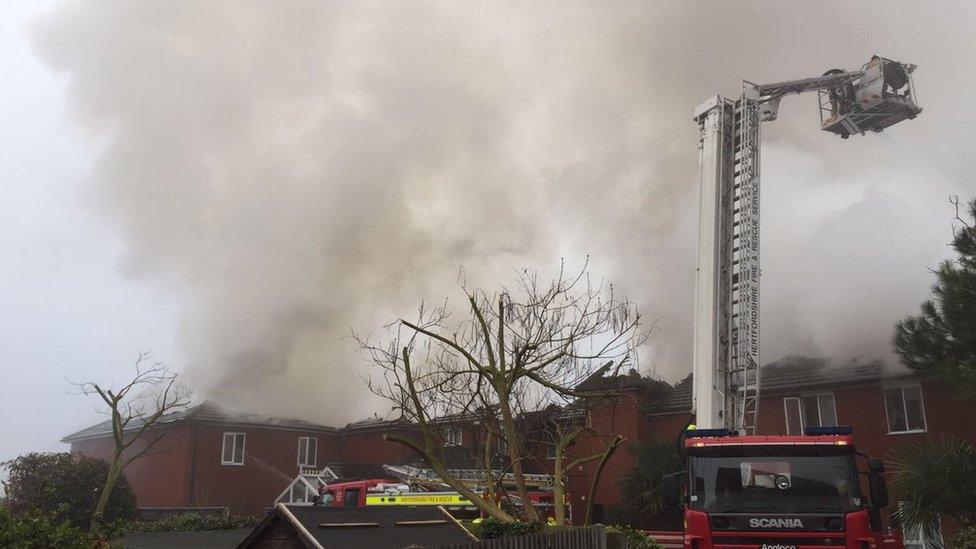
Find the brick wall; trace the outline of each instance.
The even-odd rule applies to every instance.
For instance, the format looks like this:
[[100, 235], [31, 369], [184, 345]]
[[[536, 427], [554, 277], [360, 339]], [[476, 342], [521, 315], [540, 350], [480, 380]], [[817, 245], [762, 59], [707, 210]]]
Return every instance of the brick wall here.
[[[318, 466], [331, 462], [370, 464], [402, 463], [415, 457], [410, 448], [381, 439], [388, 427], [351, 428], [344, 431], [305, 432], [266, 427], [227, 427], [189, 423], [165, 427], [166, 437], [154, 454], [130, 465], [126, 474], [142, 506], [228, 506], [232, 511], [259, 515], [297, 474], [297, 449], [299, 436], [316, 436], [318, 440]], [[833, 392], [838, 423], [852, 426], [859, 449], [874, 457], [885, 458], [894, 446], [921, 441], [925, 436], [961, 435], [976, 443], [976, 423], [970, 419], [976, 409], [972, 402], [958, 399], [941, 384], [925, 380], [921, 384], [928, 432], [920, 434], [888, 434], [882, 386], [878, 384], [840, 387], [817, 392]], [[601, 451], [616, 433], [627, 439], [607, 465], [594, 501], [609, 506], [619, 503], [621, 480], [636, 462], [626, 446], [650, 438], [671, 442], [692, 416], [688, 413], [648, 414], [646, 404], [630, 395], [591, 413], [591, 425], [601, 434], [581, 437], [574, 450], [575, 455], [587, 455]], [[766, 434], [786, 433], [783, 397], [800, 395], [783, 393], [764, 396], [760, 405], [760, 431]], [[596, 462], [568, 472], [568, 486], [577, 519], [581, 519]], [[245, 465], [221, 465], [222, 432], [246, 432]], [[108, 439], [75, 441], [71, 450], [102, 458], [110, 457], [111, 444]], [[552, 461], [546, 458], [543, 445], [532, 465], [551, 472]], [[480, 432], [478, 428], [464, 430], [464, 445], [471, 445]]]
[[[137, 497], [139, 506], [185, 506], [189, 457], [189, 428], [185, 426], [170, 426], [145, 434], [145, 442], [137, 442], [129, 449], [134, 452], [141, 451], [152, 436], [162, 432], [163, 438], [151, 449], [151, 453], [131, 463], [126, 469], [125, 474], [128, 481]], [[71, 451], [109, 461], [114, 447], [110, 438], [80, 440], [71, 444]]]
[[[852, 427], [858, 449], [874, 457], [885, 458], [893, 448], [899, 445], [917, 443], [929, 436], [940, 437], [951, 434], [964, 437], [976, 443], [976, 425], [968, 418], [976, 409], [973, 403], [955, 396], [941, 383], [929, 380], [892, 380], [881, 384], [862, 385], [813, 391], [811, 393], [831, 392], [834, 398], [838, 424]], [[883, 388], [888, 386], [909, 385], [920, 383], [927, 430], [922, 433], [888, 434], [888, 429]], [[782, 393], [762, 398], [760, 405], [760, 431], [764, 434], [786, 434], [783, 398], [808, 393]]]
[[[136, 493], [139, 506], [150, 507], [187, 506], [227, 506], [232, 513], [261, 515], [298, 472], [298, 439], [305, 435], [317, 438], [317, 464], [340, 460], [338, 434], [326, 432], [310, 432], [254, 427], [185, 424], [165, 427], [165, 439], [159, 443], [165, 450], [134, 462], [126, 469], [126, 476]], [[221, 465], [221, 456], [224, 432], [245, 433], [244, 465]], [[72, 451], [106, 459], [111, 455], [111, 441], [104, 438], [72, 442]]]

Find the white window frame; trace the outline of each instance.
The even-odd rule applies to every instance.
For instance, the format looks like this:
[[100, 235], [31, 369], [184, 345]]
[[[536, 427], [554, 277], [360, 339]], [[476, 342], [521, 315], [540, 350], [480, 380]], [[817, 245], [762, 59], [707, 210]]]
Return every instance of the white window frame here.
[[[222, 432], [221, 465], [244, 466], [244, 457], [246, 453], [246, 433], [242, 432]], [[228, 436], [230, 436], [231, 444], [231, 460], [225, 460], [224, 457], [226, 454], [226, 447]], [[236, 439], [239, 435], [242, 438], [241, 451], [240, 457], [236, 455]]]
[[[459, 446], [463, 445], [463, 431], [460, 427], [454, 426], [456, 427], [447, 427], [444, 431], [444, 446]], [[454, 434], [456, 434], [456, 441], [455, 439]]]
[[836, 409], [836, 399], [833, 392], [823, 392], [819, 393], [813, 393], [802, 395], [800, 396], [801, 410], [801, 423], [804, 423], [804, 430], [806, 427], [804, 419], [803, 398], [816, 397], [817, 402], [818, 422], [818, 426], [823, 426], [823, 419], [821, 397], [829, 395], [833, 406], [833, 412], [835, 423], [839, 424]]
[[[816, 397], [817, 402], [818, 424], [822, 426], [823, 422], [822, 406], [820, 397], [830, 395], [832, 400], [835, 423], [840, 424], [836, 408], [836, 397], [833, 392], [820, 392], [803, 394], [797, 396], [783, 397], [784, 413], [784, 419], [786, 426], [787, 435], [802, 435], [807, 426], [805, 420], [805, 409], [803, 403], [804, 398]], [[799, 413], [800, 433], [791, 433], [789, 429], [788, 412], [787, 401], [794, 400], [797, 402], [797, 409]]]
[[[317, 467], [317, 437], [311, 436], [300, 436], [298, 439], [298, 452], [297, 459], [299, 467]], [[313, 450], [312, 454], [312, 458], [310, 462], [308, 461], [309, 447], [310, 441]], [[302, 455], [302, 442], [306, 441], [306, 449], [305, 456]]]
[[333, 481], [339, 480], [339, 476], [328, 466], [326, 466], [320, 471], [321, 477], [327, 475], [331, 477]]
[[[312, 505], [311, 499], [318, 493], [318, 488], [309, 482], [305, 477], [300, 475], [295, 479], [275, 498], [274, 503], [288, 503], [294, 505]], [[306, 500], [297, 502], [292, 499], [292, 493], [296, 485], [300, 483], [306, 487]]]
[[558, 439], [554, 433], [547, 431], [544, 436], [544, 443], [546, 447], [546, 459], [555, 460], [556, 456], [556, 451], [558, 443]]
[[[887, 435], [893, 435], [923, 433], [927, 432], [927, 420], [924, 401], [924, 395], [920, 383], [907, 383], [909, 384], [891, 385], [882, 387], [882, 399], [886, 415]], [[901, 405], [905, 414], [906, 430], [894, 431], [892, 429], [890, 416], [888, 412], [887, 399], [887, 391], [898, 389], [901, 396]], [[912, 429], [908, 428], [909, 423], [907, 408], [907, 403], [905, 399], [904, 389], [918, 387], [922, 424], [922, 429]]]
[[[783, 397], [784, 413], [784, 419], [786, 427], [786, 431], [787, 435], [802, 435], [804, 427], [803, 422], [803, 417], [802, 402], [799, 397]], [[789, 417], [790, 417], [788, 405], [787, 406], [788, 401], [796, 401], [796, 408], [798, 415], [797, 419], [798, 419], [800, 427], [800, 433], [794, 433], [790, 432], [790, 426]]]

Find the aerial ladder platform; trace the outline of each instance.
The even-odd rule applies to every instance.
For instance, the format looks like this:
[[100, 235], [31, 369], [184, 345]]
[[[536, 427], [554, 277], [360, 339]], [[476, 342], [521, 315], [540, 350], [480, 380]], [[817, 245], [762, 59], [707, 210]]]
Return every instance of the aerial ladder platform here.
[[699, 245], [696, 289], [693, 364], [693, 406], [699, 428], [726, 428], [742, 434], [756, 434], [760, 386], [760, 233], [761, 123], [776, 119], [781, 99], [787, 95], [818, 91], [822, 129], [846, 139], [853, 134], [877, 132], [920, 113], [911, 77], [916, 66], [875, 56], [858, 71], [830, 70], [821, 76], [768, 84], [743, 81], [740, 95], [731, 99], [716, 95], [706, 100], [693, 113], [699, 127], [700, 193]]

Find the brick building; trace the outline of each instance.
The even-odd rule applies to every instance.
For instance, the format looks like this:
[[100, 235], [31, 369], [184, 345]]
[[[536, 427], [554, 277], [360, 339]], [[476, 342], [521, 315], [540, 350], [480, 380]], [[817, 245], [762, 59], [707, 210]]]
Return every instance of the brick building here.
[[[325, 468], [346, 479], [382, 475], [380, 465], [408, 463], [417, 459], [407, 447], [383, 440], [383, 434], [391, 431], [411, 435], [412, 426], [394, 421], [367, 420], [338, 428], [296, 420], [273, 419], [226, 413], [207, 403], [184, 413], [172, 414], [158, 427], [166, 432], [158, 452], [135, 462], [125, 471], [142, 507], [222, 506], [234, 512], [262, 514], [303, 467]], [[821, 360], [792, 357], [763, 367], [759, 425], [761, 434], [797, 434], [810, 425], [851, 425], [861, 451], [883, 458], [896, 445], [918, 442], [927, 436], [959, 435], [976, 443], [976, 425], [967, 418], [976, 405], [958, 399], [940, 383], [889, 370], [879, 361], [832, 365]], [[622, 434], [630, 443], [650, 438], [671, 441], [691, 421], [691, 376], [674, 385], [630, 376], [623, 381], [621, 396], [613, 402], [590, 411], [588, 420], [601, 435], [582, 437], [577, 443], [576, 454], [585, 455], [600, 450], [613, 434]], [[622, 447], [607, 464], [593, 502], [611, 506], [619, 504], [619, 480], [635, 465], [635, 458]], [[112, 451], [107, 421], [65, 437], [73, 451], [104, 458]], [[591, 463], [568, 472], [567, 485], [576, 512], [585, 508], [585, 497], [597, 463]], [[468, 447], [478, 443], [482, 432], [475, 424], [445, 430], [445, 446]], [[529, 471], [551, 472], [552, 460], [544, 448], [539, 448], [535, 457], [525, 463]], [[464, 452], [453, 452], [462, 460]]]
[[[302, 467], [322, 468], [326, 466], [348, 477], [376, 474], [382, 464], [404, 462], [412, 453], [403, 446], [382, 441], [382, 434], [391, 430], [409, 432], [411, 427], [387, 421], [365, 421], [352, 424], [340, 429], [298, 420], [275, 419], [242, 414], [229, 414], [208, 403], [166, 416], [155, 430], [165, 434], [151, 454], [132, 463], [125, 472], [141, 507], [226, 507], [235, 513], [261, 515]], [[62, 440], [71, 444], [71, 451], [108, 460], [112, 451], [110, 422], [106, 421], [67, 436]]]

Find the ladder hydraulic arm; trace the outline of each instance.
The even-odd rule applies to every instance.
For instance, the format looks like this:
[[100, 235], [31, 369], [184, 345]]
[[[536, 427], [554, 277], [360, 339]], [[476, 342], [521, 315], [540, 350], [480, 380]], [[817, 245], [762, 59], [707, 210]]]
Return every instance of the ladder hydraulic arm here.
[[854, 71], [778, 83], [759, 85], [744, 81], [741, 95], [735, 100], [714, 96], [698, 107], [693, 115], [700, 128], [700, 203], [699, 248], [696, 288], [693, 370], [694, 409], [698, 426], [704, 428], [725, 428], [745, 434], [755, 434], [758, 414], [760, 370], [760, 320], [759, 316], [760, 242], [760, 124], [776, 118], [780, 100], [785, 95], [840, 88], [863, 76], [863, 72]]

